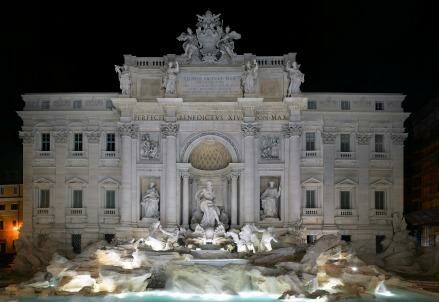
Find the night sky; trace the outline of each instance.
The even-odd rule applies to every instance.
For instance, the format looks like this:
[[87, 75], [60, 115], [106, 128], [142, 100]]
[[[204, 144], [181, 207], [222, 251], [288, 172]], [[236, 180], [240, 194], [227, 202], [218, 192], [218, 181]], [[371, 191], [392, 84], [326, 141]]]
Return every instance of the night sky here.
[[0, 112], [0, 183], [15, 182], [21, 180], [21, 148], [17, 133], [22, 123], [15, 112], [24, 106], [19, 94], [35, 92], [105, 92], [118, 91], [119, 87], [113, 64], [123, 64], [123, 53], [139, 56], [161, 56], [168, 53], [181, 54], [182, 48], [176, 37], [189, 26], [195, 29], [196, 14], [202, 14], [209, 8], [214, 13], [221, 13], [225, 24], [242, 35], [242, 39], [234, 43], [237, 53], [252, 53], [258, 55], [281, 55], [291, 52], [298, 52], [297, 59], [305, 75], [304, 92], [387, 92], [408, 94], [403, 108], [410, 113], [418, 110], [428, 99], [437, 94], [439, 85], [439, 38], [437, 10], [423, 1], [285, 1], [276, 3], [267, 0], [264, 4], [217, 1], [204, 1], [201, 6], [192, 1], [179, 1], [178, 5], [164, 0], [144, 1], [120, 1], [114, 4], [109, 1], [93, 4], [77, 1], [59, 1], [48, 4], [44, 1], [33, 1], [29, 3], [15, 1], [15, 7], [2, 10], [2, 38], [1, 42], [3, 71], [2, 108]]

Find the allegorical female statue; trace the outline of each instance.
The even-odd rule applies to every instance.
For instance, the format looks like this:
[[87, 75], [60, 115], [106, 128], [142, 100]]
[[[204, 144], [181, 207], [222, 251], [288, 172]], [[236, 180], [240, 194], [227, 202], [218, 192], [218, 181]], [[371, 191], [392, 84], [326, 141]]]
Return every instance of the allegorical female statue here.
[[125, 66], [121, 66], [115, 65], [115, 71], [117, 72], [120, 84], [120, 87], [122, 95], [128, 95], [130, 94], [130, 90], [131, 84], [130, 74], [127, 67], [124, 65]]
[[176, 94], [176, 83], [177, 75], [179, 72], [179, 65], [177, 61], [173, 62], [168, 62], [168, 67], [166, 71], [162, 82], [162, 86], [165, 90], [165, 96], [175, 96]]
[[158, 218], [159, 216], [159, 206], [160, 196], [157, 188], [155, 183], [151, 182], [148, 189], [144, 194], [142, 198], [141, 204], [142, 208], [141, 218]]
[[187, 33], [182, 33], [178, 38], [177, 36], [177, 40], [182, 41], [184, 41], [183, 46], [184, 52], [183, 56], [187, 58], [187, 59], [191, 59], [193, 54], [197, 52], [199, 47], [199, 43], [196, 35], [194, 34], [193, 33], [192, 29], [188, 27], [187, 29]]
[[295, 62], [293, 62], [292, 67], [290, 61], [287, 62], [286, 71], [288, 72], [289, 84], [287, 92], [287, 97], [289, 97], [295, 94], [297, 94], [301, 92], [300, 87], [301, 85], [304, 81], [304, 74], [299, 70], [300, 66]]
[[256, 82], [258, 75], [258, 64], [256, 60], [254, 60], [252, 65], [250, 61], [247, 61], [246, 65], [245, 65], [241, 80], [241, 86], [244, 96], [251, 94], [255, 94], [256, 88]]
[[273, 218], [278, 218], [278, 200], [280, 196], [281, 192], [281, 188], [276, 188], [273, 181], [270, 181], [268, 186], [262, 194], [261, 197], [261, 203], [263, 211], [263, 215], [264, 217]]
[[205, 188], [200, 189], [195, 195], [195, 197], [199, 203], [201, 212], [203, 212], [203, 216], [200, 224], [202, 228], [211, 227], [215, 227], [216, 224], [221, 225], [222, 224], [219, 218], [220, 212], [219, 208], [214, 204], [215, 196], [212, 189], [212, 182], [208, 181]]

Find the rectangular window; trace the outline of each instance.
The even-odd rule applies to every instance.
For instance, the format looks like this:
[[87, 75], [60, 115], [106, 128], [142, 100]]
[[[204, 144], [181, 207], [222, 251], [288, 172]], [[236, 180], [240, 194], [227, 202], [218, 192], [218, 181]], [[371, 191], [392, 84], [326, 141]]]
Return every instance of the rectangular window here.
[[49, 208], [50, 206], [50, 196], [49, 198], [50, 191], [48, 190], [40, 190], [40, 201], [39, 208]]
[[316, 138], [315, 137], [315, 133], [307, 132], [306, 135], [306, 151], [314, 151], [316, 150], [315, 145]]
[[81, 109], [82, 107], [82, 101], [80, 100], [74, 100], [73, 103], [73, 109]]
[[83, 151], [83, 137], [82, 133], [75, 133], [74, 136], [74, 151]]
[[0, 205], [0, 210], [5, 210], [5, 205]]
[[343, 152], [350, 152], [350, 135], [348, 134], [341, 134], [340, 137], [340, 151]]
[[375, 152], [384, 152], [384, 136], [380, 134], [376, 134], [378, 135], [375, 135]]
[[18, 221], [14, 220], [12, 222], [13, 227], [16, 227], [17, 226], [17, 222]]
[[307, 105], [307, 109], [310, 110], [316, 110], [317, 108], [317, 102], [313, 100], [308, 100]]
[[350, 191], [340, 191], [340, 208], [343, 209], [351, 209], [350, 200]]
[[83, 208], [83, 191], [81, 190], [73, 190], [73, 201], [72, 208]]
[[351, 109], [350, 102], [351, 101], [349, 101], [343, 100], [345, 101], [341, 101], [341, 110], [349, 110]]
[[41, 109], [44, 110], [49, 110], [50, 108], [50, 101], [41, 101]]
[[106, 151], [115, 151], [115, 133], [107, 133], [106, 138]]
[[41, 151], [50, 151], [50, 133], [42, 133], [41, 138]]
[[17, 204], [11, 204], [11, 210], [18, 210], [19, 209], [19, 205]]
[[71, 236], [72, 246], [74, 253], [78, 254], [81, 253], [81, 234], [72, 234]]
[[111, 110], [113, 108], [112, 101], [110, 100], [106, 100], [106, 109]]
[[307, 244], [311, 244], [315, 243], [316, 239], [317, 241], [317, 236], [315, 235], [307, 235]]
[[376, 235], [376, 253], [378, 254], [383, 252], [384, 250], [384, 246], [383, 248], [382, 242], [384, 241], [385, 237], [384, 235]]
[[382, 102], [375, 102], [375, 110], [378, 111], [383, 111], [384, 109], [384, 103]]
[[375, 191], [375, 209], [379, 209], [381, 210], [385, 209], [385, 192], [383, 191]]
[[4, 222], [0, 220], [0, 230], [3, 230], [4, 228]]
[[109, 243], [111, 243], [115, 237], [115, 234], [104, 234], [104, 239]]
[[18, 186], [14, 186], [13, 189], [13, 194], [16, 195], [18, 194]]
[[341, 235], [341, 240], [345, 241], [346, 242], [351, 242], [351, 235]]
[[114, 190], [107, 190], [106, 193], [105, 208], [110, 209], [114, 209], [115, 207], [115, 195], [116, 195]]
[[313, 190], [306, 190], [306, 208], [316, 208], [315, 193], [315, 191]]
[[2, 187], [4, 186], [0, 187], [0, 195], [4, 195], [4, 187]]

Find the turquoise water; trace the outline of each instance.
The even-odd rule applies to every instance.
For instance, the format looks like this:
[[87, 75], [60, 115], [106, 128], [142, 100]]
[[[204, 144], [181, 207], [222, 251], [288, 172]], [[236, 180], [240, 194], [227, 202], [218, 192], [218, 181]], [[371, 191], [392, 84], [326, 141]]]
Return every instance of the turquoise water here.
[[[279, 301], [277, 296], [270, 296], [254, 293], [241, 296], [203, 295], [193, 295], [164, 292], [146, 292], [142, 293], [132, 293], [113, 295], [94, 297], [72, 296], [34, 297], [21, 297], [15, 298], [0, 297], [0, 302], [32, 302], [36, 301], [41, 302], [129, 302], [143, 302], [147, 301], [162, 302], [189, 301], [193, 302], [210, 301], [250, 302], [270, 302]], [[434, 296], [424, 295], [419, 293], [396, 289], [392, 289], [393, 296], [378, 296], [374, 299], [348, 299], [342, 301], [349, 302], [364, 302], [368, 301], [383, 302], [435, 302], [439, 301], [439, 296]], [[291, 301], [314, 301], [307, 299], [296, 299]]]

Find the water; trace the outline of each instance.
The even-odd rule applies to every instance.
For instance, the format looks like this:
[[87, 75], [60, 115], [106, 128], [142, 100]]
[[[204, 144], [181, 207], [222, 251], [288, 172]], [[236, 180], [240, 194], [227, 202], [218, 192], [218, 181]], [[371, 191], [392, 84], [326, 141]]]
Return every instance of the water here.
[[[35, 297], [22, 297], [14, 298], [0, 297], [0, 302], [63, 302], [146, 302], [165, 302], [188, 301], [194, 302], [217, 301], [244, 302], [272, 302], [279, 301], [277, 295], [265, 295], [257, 293], [247, 293], [240, 296], [218, 295], [193, 295], [177, 293], [173, 293], [164, 291], [157, 291], [153, 292], [131, 293], [94, 297], [71, 296]], [[342, 300], [346, 302], [401, 302], [435, 302], [439, 301], [438, 295], [433, 296], [405, 290], [395, 289], [391, 289], [392, 296], [377, 294], [375, 299], [363, 299], [359, 298]], [[308, 299], [296, 299], [291, 301], [301, 302], [308, 301], [317, 301]]]

